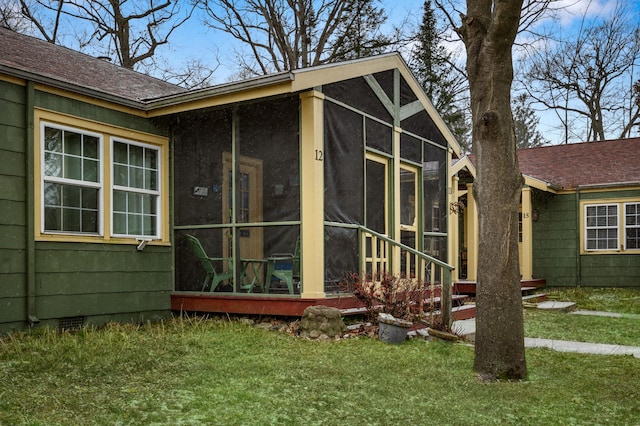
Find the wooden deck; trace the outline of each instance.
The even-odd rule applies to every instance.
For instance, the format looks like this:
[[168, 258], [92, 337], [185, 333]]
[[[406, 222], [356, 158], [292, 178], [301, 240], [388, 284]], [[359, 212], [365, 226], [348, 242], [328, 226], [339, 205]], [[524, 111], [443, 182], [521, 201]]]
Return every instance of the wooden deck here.
[[310, 306], [321, 305], [335, 307], [342, 310], [361, 308], [362, 304], [352, 296], [347, 294], [327, 297], [328, 298], [305, 298], [286, 296], [243, 295], [239, 294], [230, 295], [222, 295], [218, 293], [182, 292], [173, 292], [171, 296], [171, 310], [181, 312], [222, 313], [252, 315], [297, 316], [301, 316], [306, 308]]
[[[305, 309], [310, 306], [321, 305], [333, 307], [340, 309], [344, 315], [357, 315], [365, 312], [364, 305], [350, 294], [333, 295], [326, 298], [301, 298], [297, 296], [274, 296], [230, 294], [191, 292], [173, 292], [171, 296], [171, 309], [176, 312], [209, 313], [243, 315], [301, 317]], [[452, 315], [454, 320], [473, 318], [475, 314], [474, 306], [463, 305], [468, 296], [462, 295], [455, 295], [453, 299], [453, 308]], [[435, 294], [435, 303], [437, 308], [440, 300], [439, 293]]]

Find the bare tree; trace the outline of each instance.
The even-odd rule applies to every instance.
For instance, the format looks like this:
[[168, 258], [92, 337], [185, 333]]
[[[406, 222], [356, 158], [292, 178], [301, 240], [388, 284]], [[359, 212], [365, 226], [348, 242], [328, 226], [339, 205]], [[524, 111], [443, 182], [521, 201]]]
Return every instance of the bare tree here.
[[617, 132], [616, 136], [623, 137], [628, 136], [632, 128], [640, 123], [640, 106], [637, 100], [638, 93], [633, 88], [634, 80], [633, 69], [640, 57], [640, 32], [624, 8], [619, 6], [611, 17], [595, 25], [583, 27], [574, 38], [556, 41], [550, 40], [548, 49], [536, 52], [527, 78], [537, 84], [529, 87], [529, 93], [537, 102], [556, 111], [565, 128], [565, 143], [569, 142], [570, 127], [571, 121], [581, 117], [583, 122], [588, 123], [586, 133], [579, 132], [581, 140], [604, 140], [610, 132]]
[[249, 55], [238, 54], [243, 75], [260, 75], [318, 65], [356, 57], [361, 57], [381, 52], [388, 48], [393, 42], [379, 31], [386, 18], [382, 10], [375, 7], [376, 0], [204, 0], [203, 7], [208, 17], [207, 24], [213, 28], [226, 32], [239, 41], [250, 51]]
[[65, 5], [65, 0], [19, 0], [20, 10], [23, 17], [33, 25], [47, 42], [57, 44], [60, 37], [58, 37], [63, 15], [63, 9]]
[[[166, 0], [148, 0], [144, 2], [123, 0], [20, 0], [23, 15], [35, 25], [46, 40], [57, 44], [62, 17], [69, 18], [78, 26], [87, 28], [85, 34], [77, 33], [80, 50], [90, 49], [95, 55], [113, 57], [118, 64], [125, 68], [136, 69], [144, 63], [152, 62], [157, 48], [168, 43], [169, 39], [173, 32], [190, 18], [195, 8], [194, 2], [185, 6], [186, 2]], [[69, 23], [69, 27], [76, 26]]]
[[12, 0], [0, 0], [0, 27], [6, 28], [18, 32], [23, 32], [28, 25], [21, 13], [19, 4]]

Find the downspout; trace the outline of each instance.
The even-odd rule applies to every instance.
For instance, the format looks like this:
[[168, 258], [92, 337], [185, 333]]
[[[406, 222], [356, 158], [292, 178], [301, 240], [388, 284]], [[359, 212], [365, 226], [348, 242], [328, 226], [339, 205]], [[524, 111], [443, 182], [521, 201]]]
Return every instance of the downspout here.
[[577, 245], [576, 250], [576, 286], [581, 288], [581, 240], [580, 236], [582, 231], [580, 228], [580, 218], [582, 214], [580, 210], [580, 187], [576, 187], [576, 192], [576, 238]]
[[26, 302], [26, 319], [32, 327], [39, 323], [36, 304], [37, 294], [35, 268], [35, 257], [34, 192], [34, 118], [35, 92], [35, 84], [31, 81], [27, 81], [25, 89], [25, 128], [26, 174], [26, 192], [25, 196], [26, 210], [26, 290], [27, 295]]

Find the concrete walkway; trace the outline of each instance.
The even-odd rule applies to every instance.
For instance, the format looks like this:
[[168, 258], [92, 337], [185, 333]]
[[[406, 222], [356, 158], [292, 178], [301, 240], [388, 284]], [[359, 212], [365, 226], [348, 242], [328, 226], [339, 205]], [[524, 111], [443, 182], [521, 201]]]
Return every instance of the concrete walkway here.
[[[589, 354], [612, 355], [632, 355], [637, 358], [640, 358], [640, 347], [595, 343], [568, 341], [525, 337], [525, 348], [547, 348], [558, 351], [565, 352], [571, 352]], [[473, 343], [476, 329], [475, 319], [469, 319], [467, 320], [455, 321], [452, 326], [453, 330], [458, 334], [463, 336]]]

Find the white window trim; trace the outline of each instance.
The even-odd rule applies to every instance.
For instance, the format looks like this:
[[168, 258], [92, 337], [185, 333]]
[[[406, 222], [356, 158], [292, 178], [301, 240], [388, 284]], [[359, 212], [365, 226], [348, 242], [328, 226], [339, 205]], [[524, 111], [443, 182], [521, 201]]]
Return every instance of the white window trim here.
[[[44, 235], [66, 235], [95, 236], [104, 237], [104, 218], [103, 214], [104, 208], [103, 202], [104, 170], [104, 138], [103, 134], [98, 133], [79, 128], [57, 124], [50, 121], [40, 120], [40, 165], [45, 166], [45, 128], [52, 128], [81, 134], [98, 138], [99, 142], [99, 182], [97, 183], [88, 181], [48, 176], [42, 170], [40, 178], [40, 232]], [[98, 233], [92, 233], [65, 231], [45, 230], [45, 187], [47, 182], [57, 183], [76, 186], [98, 188]]]
[[[127, 139], [116, 137], [112, 137], [110, 143], [110, 151], [111, 157], [110, 166], [112, 178], [115, 174], [114, 148], [116, 142], [124, 143], [130, 145], [139, 146], [148, 149], [152, 149], [156, 151], [158, 156], [157, 161], [158, 170], [157, 181], [158, 188], [155, 190], [147, 190], [139, 188], [115, 185], [113, 177], [111, 180], [111, 203], [109, 213], [111, 220], [111, 227], [110, 232], [111, 236], [118, 238], [156, 239], [160, 239], [162, 231], [162, 222], [163, 218], [162, 209], [162, 177], [163, 172], [162, 168], [163, 160], [161, 147], [155, 145]], [[113, 203], [114, 197], [113, 195], [116, 190], [133, 193], [137, 193], [156, 196], [156, 235], [116, 234], [114, 228], [114, 210]]]
[[621, 217], [623, 221], [622, 223], [623, 227], [622, 234], [622, 243], [624, 251], [640, 251], [640, 248], [632, 249], [627, 249], [626, 233], [627, 229], [640, 229], [640, 225], [632, 226], [628, 226], [626, 223], [626, 207], [629, 205], [637, 205], [640, 209], [640, 201], [636, 201], [634, 202], [626, 202], [622, 203], [622, 208]]
[[[640, 199], [608, 199], [588, 201], [581, 201], [582, 206], [581, 229], [582, 240], [581, 245], [582, 247], [581, 254], [636, 254], [640, 253], [640, 249], [628, 249], [626, 245], [626, 230], [627, 228], [625, 215], [626, 213], [626, 206], [632, 204], [640, 204]], [[587, 229], [597, 229], [592, 227], [587, 228], [587, 208], [596, 206], [617, 206], [617, 224], [616, 228], [618, 241], [618, 247], [615, 249], [593, 249], [587, 248]]]
[[[592, 203], [590, 204], [585, 204], [583, 212], [584, 216], [584, 248], [585, 252], [604, 252], [619, 251], [620, 247], [620, 203]], [[591, 207], [616, 207], [617, 213], [617, 225], [615, 226], [617, 238], [617, 246], [615, 249], [611, 248], [606, 248], [602, 249], [598, 248], [588, 248], [588, 231], [593, 229], [597, 230], [604, 229], [610, 229], [614, 227], [610, 226], [602, 227], [595, 226], [589, 227], [587, 223], [587, 210]]]
[[[112, 195], [110, 189], [112, 184], [111, 157], [111, 146], [113, 138], [131, 141], [157, 149], [160, 155], [158, 167], [159, 173], [158, 216], [157, 239], [146, 235], [143, 239], [153, 245], [170, 245], [169, 204], [169, 139], [165, 136], [132, 129], [44, 109], [36, 108], [34, 112], [34, 158], [34, 181], [35, 191], [33, 195], [35, 241], [92, 243], [103, 244], [140, 244], [140, 237], [132, 236], [112, 236], [110, 231], [112, 224], [111, 211]], [[99, 225], [100, 233], [88, 233], [53, 231], [44, 231], [44, 198], [43, 193], [46, 180], [44, 178], [45, 167], [44, 162], [44, 126], [62, 129], [99, 137], [100, 147], [100, 180], [102, 187], [99, 194]]]

